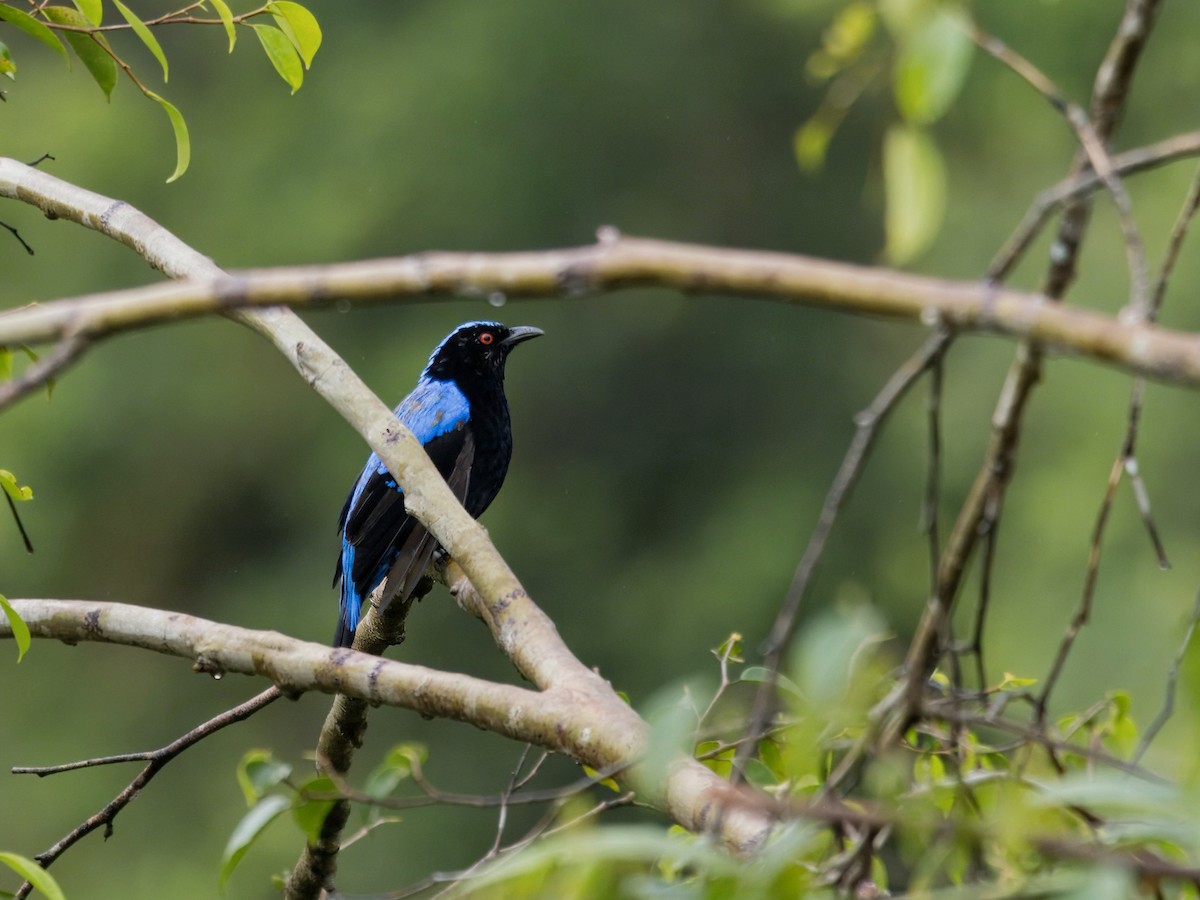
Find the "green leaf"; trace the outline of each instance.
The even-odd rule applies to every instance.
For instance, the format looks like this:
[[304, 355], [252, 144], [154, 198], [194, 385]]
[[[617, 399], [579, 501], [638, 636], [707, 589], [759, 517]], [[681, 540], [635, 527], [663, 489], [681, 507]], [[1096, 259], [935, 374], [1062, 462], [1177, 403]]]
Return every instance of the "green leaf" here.
[[31, 635], [27, 625], [4, 596], [0, 594], [0, 609], [6, 617], [11, 628], [18, 650], [18, 664], [31, 646]]
[[10, 79], [15, 80], [15, 76], [16, 66], [12, 59], [8, 47], [2, 42], [0, 42], [0, 74], [7, 75]]
[[237, 768], [237, 780], [249, 806], [254, 806], [266, 793], [286, 779], [292, 773], [292, 767], [288, 764], [275, 759], [269, 750], [253, 749], [244, 754]]
[[[64, 36], [78, 58], [82, 61], [106, 96], [110, 96], [116, 84], [117, 76], [117, 67], [115, 62], [105, 49], [108, 45], [104, 37], [100, 35], [93, 36], [83, 32], [67, 31]], [[57, 23], [84, 28], [89, 27], [89, 21], [78, 11], [69, 7], [49, 6], [41, 10], [48, 19]]]
[[303, 80], [303, 66], [295, 46], [291, 41], [280, 29], [265, 25], [251, 25], [273, 66], [281, 77], [292, 89], [293, 95], [300, 87]]
[[943, 159], [936, 145], [923, 130], [910, 126], [898, 125], [891, 127], [885, 136], [883, 158], [884, 191], [886, 204], [885, 225], [886, 242], [885, 253], [890, 263], [901, 264], [910, 260], [929, 247], [942, 224], [945, 206], [946, 179]]
[[[330, 799], [302, 799], [292, 809], [293, 819], [311, 844], [316, 844], [320, 837], [320, 832], [325, 820], [337, 801]], [[320, 793], [325, 794], [338, 792], [331, 778], [323, 776], [312, 778], [300, 787], [302, 794]]]
[[261, 835], [270, 824], [291, 806], [291, 799], [279, 794], [275, 794], [266, 797], [246, 813], [232, 833], [224, 851], [219, 876], [219, 888], [224, 891], [231, 875], [250, 847]]
[[54, 32], [41, 22], [22, 11], [4, 3], [0, 3], [0, 19], [4, 20], [48, 46], [60, 54], [69, 66], [69, 58], [66, 49]]
[[0, 864], [4, 864], [29, 883], [49, 900], [64, 900], [64, 895], [62, 890], [49, 872], [34, 861], [19, 855], [7, 852], [0, 852]]
[[974, 47], [967, 33], [965, 19], [962, 13], [941, 5], [904, 36], [895, 68], [894, 90], [897, 107], [905, 119], [916, 124], [929, 124], [942, 116], [960, 92], [970, 66]]
[[146, 91], [146, 95], [160, 104], [167, 114], [173, 128], [177, 153], [177, 162], [175, 170], [167, 179], [167, 183], [173, 182], [185, 173], [190, 163], [190, 139], [186, 123], [182, 115], [175, 106], [153, 91]]
[[422, 744], [404, 743], [392, 748], [382, 762], [369, 774], [364, 787], [364, 792], [374, 799], [382, 799], [391, 794], [400, 783], [411, 776], [415, 763], [419, 766], [427, 757], [427, 750]]
[[160, 44], [147, 26], [120, 0], [111, 0], [120, 13], [130, 25], [135, 33], [160, 64], [162, 68], [164, 82], [168, 82], [168, 63]]
[[1033, 677], [1019, 677], [1009, 672], [1005, 672], [1001, 681], [994, 690], [1002, 691], [1032, 686], [1037, 683], [1038, 679]]
[[606, 787], [616, 793], [621, 793], [621, 786], [611, 777], [607, 777], [601, 778], [599, 772], [586, 764], [582, 764], [582, 768], [587, 776], [596, 780], [597, 783]]
[[0, 381], [6, 381], [11, 379], [13, 375], [13, 355], [11, 349], [4, 347], [0, 347]]
[[304, 64], [304, 68], [308, 69], [322, 41], [322, 33], [318, 21], [309, 10], [300, 4], [289, 0], [274, 0], [267, 7], [273, 14], [280, 28], [294, 44]]
[[212, 3], [222, 23], [228, 37], [229, 43], [229, 52], [232, 53], [236, 42], [236, 30], [232, 13], [225, 0], [211, 0]]
[[33, 492], [30, 487], [19, 485], [14, 474], [7, 470], [0, 469], [0, 487], [13, 499], [17, 501], [28, 501], [33, 499]]
[[99, 26], [102, 21], [102, 0], [72, 0], [78, 10], [92, 26]]
[[[749, 666], [741, 673], [739, 681], [753, 683], [761, 683], [770, 680], [770, 673], [768, 669], [762, 666]], [[778, 687], [797, 695], [802, 695], [802, 691], [796, 683], [785, 675], [779, 673], [776, 677], [776, 683]]]

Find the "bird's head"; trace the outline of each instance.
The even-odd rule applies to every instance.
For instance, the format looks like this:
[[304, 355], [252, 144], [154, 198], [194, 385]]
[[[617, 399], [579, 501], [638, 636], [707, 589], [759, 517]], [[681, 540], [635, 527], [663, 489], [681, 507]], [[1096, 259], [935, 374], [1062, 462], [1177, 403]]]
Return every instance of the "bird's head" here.
[[542, 330], [531, 326], [519, 326], [509, 327], [495, 321], [480, 321], [462, 324], [438, 345], [431, 356], [425, 371], [425, 377], [459, 382], [479, 378], [503, 378], [504, 365], [510, 352], [517, 344], [543, 334]]

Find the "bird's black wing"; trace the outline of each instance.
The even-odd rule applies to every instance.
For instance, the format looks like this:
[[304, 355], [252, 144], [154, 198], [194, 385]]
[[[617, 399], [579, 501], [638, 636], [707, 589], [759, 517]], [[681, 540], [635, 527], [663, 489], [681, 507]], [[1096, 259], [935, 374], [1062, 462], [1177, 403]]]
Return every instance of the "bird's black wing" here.
[[[362, 490], [350, 495], [339, 521], [345, 541], [353, 550], [351, 574], [357, 594], [364, 602], [387, 566], [387, 581], [381, 602], [384, 607], [394, 596], [408, 596], [422, 577], [437, 546], [437, 542], [416, 519], [405, 511], [403, 494], [389, 472], [380, 465], [366, 473]], [[465, 497], [475, 450], [475, 442], [468, 420], [463, 420], [457, 426], [427, 442], [424, 448], [461, 503]], [[348, 646], [354, 635], [341, 620], [335, 640], [339, 646]], [[334, 583], [342, 576], [340, 560]]]

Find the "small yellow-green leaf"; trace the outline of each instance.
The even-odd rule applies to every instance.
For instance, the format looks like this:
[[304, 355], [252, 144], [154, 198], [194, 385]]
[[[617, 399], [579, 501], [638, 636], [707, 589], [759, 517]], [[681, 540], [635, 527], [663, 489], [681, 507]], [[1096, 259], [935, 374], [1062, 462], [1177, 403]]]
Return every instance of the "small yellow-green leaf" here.
[[69, 57], [63, 44], [54, 33], [46, 25], [22, 11], [4, 3], [0, 3], [0, 19], [4, 20], [53, 49], [62, 56], [65, 61], [70, 64]]
[[0, 42], [0, 74], [4, 74], [14, 81], [15, 79], [16, 65], [12, 59], [8, 47], [2, 42]]
[[946, 180], [942, 156], [931, 138], [922, 130], [913, 126], [897, 125], [889, 129], [884, 140], [883, 165], [885, 204], [885, 254], [892, 264], [903, 264], [928, 248], [939, 230], [944, 216]]
[[13, 355], [11, 349], [4, 347], [0, 347], [0, 381], [6, 381], [11, 379], [13, 374]]
[[929, 124], [942, 116], [959, 93], [967, 75], [974, 47], [967, 33], [963, 14], [941, 5], [921, 20], [919, 25], [908, 32], [903, 38], [895, 67], [894, 88], [897, 107], [905, 119], [916, 124]]
[[63, 891], [49, 872], [34, 861], [22, 856], [8, 852], [0, 852], [0, 863], [13, 870], [19, 876], [28, 882], [48, 900], [64, 900]]
[[[92, 35], [78, 31], [65, 31], [64, 35], [69, 45], [91, 74], [106, 96], [110, 95], [115, 87], [117, 78], [117, 66], [112, 57], [106, 49], [108, 45], [104, 37], [98, 34]], [[53, 22], [81, 28], [89, 27], [89, 21], [77, 10], [69, 7], [49, 6], [42, 9], [43, 14]]]
[[74, 5], [92, 26], [99, 26], [102, 21], [102, 0], [73, 0]]
[[31, 488], [27, 486], [20, 486], [17, 481], [13, 473], [7, 470], [0, 469], [0, 487], [13, 499], [17, 501], [27, 501], [33, 499], [33, 492]]
[[28, 627], [22, 618], [18, 615], [4, 596], [0, 594], [0, 609], [6, 617], [13, 634], [14, 640], [18, 646], [18, 664], [31, 646], [31, 635]]
[[617, 793], [620, 793], [621, 789], [619, 785], [613, 778], [609, 777], [600, 778], [600, 772], [585, 764], [582, 767], [586, 775], [591, 778], [596, 779], [597, 783], [605, 786]]
[[293, 95], [300, 87], [303, 80], [303, 66], [297, 50], [289, 38], [279, 29], [271, 26], [257, 24], [252, 26], [272, 64], [280, 76], [291, 87]]
[[309, 68], [314, 57], [322, 41], [322, 34], [318, 21], [307, 8], [291, 0], [275, 0], [267, 5], [280, 28], [292, 41], [299, 53], [305, 68]]
[[211, 0], [212, 4], [218, 15], [221, 21], [229, 40], [229, 52], [232, 53], [236, 42], [236, 30], [232, 12], [227, 4], [224, 0]]
[[168, 82], [168, 63], [161, 46], [148, 27], [120, 0], [111, 0], [120, 13], [130, 25], [132, 29], [159, 63], [162, 68], [164, 82]]
[[798, 165], [803, 171], [811, 173], [819, 171], [824, 163], [828, 146], [835, 131], [826, 117], [813, 116], [796, 131], [793, 137], [793, 151]]
[[1034, 677], [1023, 677], [1017, 676], [1009, 672], [1005, 672], [1001, 681], [997, 686], [996, 690], [1009, 690], [1017, 688], [1029, 687], [1037, 683], [1038, 679]]
[[874, 33], [877, 14], [874, 5], [863, 0], [856, 0], [841, 10], [824, 32], [821, 51], [809, 60], [809, 71], [819, 75], [823, 67], [828, 77], [856, 60]]
[[173, 182], [185, 173], [190, 163], [190, 140], [187, 127], [182, 115], [175, 106], [153, 91], [146, 91], [147, 96], [160, 104], [167, 114], [173, 128], [177, 152], [177, 164], [175, 170], [167, 180], [167, 183]]
[[231, 875], [250, 847], [270, 824], [291, 806], [291, 799], [279, 794], [274, 794], [266, 797], [245, 814], [234, 830], [224, 850], [219, 877], [219, 888], [224, 891]]

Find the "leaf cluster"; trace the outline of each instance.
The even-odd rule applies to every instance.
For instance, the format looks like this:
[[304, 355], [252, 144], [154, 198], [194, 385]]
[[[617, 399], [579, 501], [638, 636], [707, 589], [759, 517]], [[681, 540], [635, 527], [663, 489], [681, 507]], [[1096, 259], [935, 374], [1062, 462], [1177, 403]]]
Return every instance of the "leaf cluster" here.
[[[239, 27], [251, 27], [276, 72], [294, 92], [299, 89], [323, 38], [316, 18], [305, 6], [292, 0], [273, 0], [245, 13], [235, 14], [224, 0], [202, 0], [150, 19], [143, 19], [121, 0], [107, 0], [123, 22], [104, 25], [106, 0], [73, 0], [74, 6], [34, 4], [30, 13], [7, 1], [0, 3], [0, 20], [56, 52], [70, 67], [72, 55], [82, 63], [106, 97], [111, 97], [121, 71], [144, 96], [158, 104], [167, 115], [173, 131], [176, 149], [176, 164], [168, 183], [182, 176], [190, 164], [191, 143], [186, 121], [177, 107], [145, 83], [123, 51], [114, 46], [110, 36], [130, 30], [159, 66], [164, 84], [169, 78], [168, 58], [153, 29], [169, 25], [220, 25], [227, 35], [230, 54], [234, 51]], [[7, 45], [0, 41], [0, 73], [15, 79], [18, 67]], [[217, 18], [196, 15], [206, 10], [210, 2]]]

